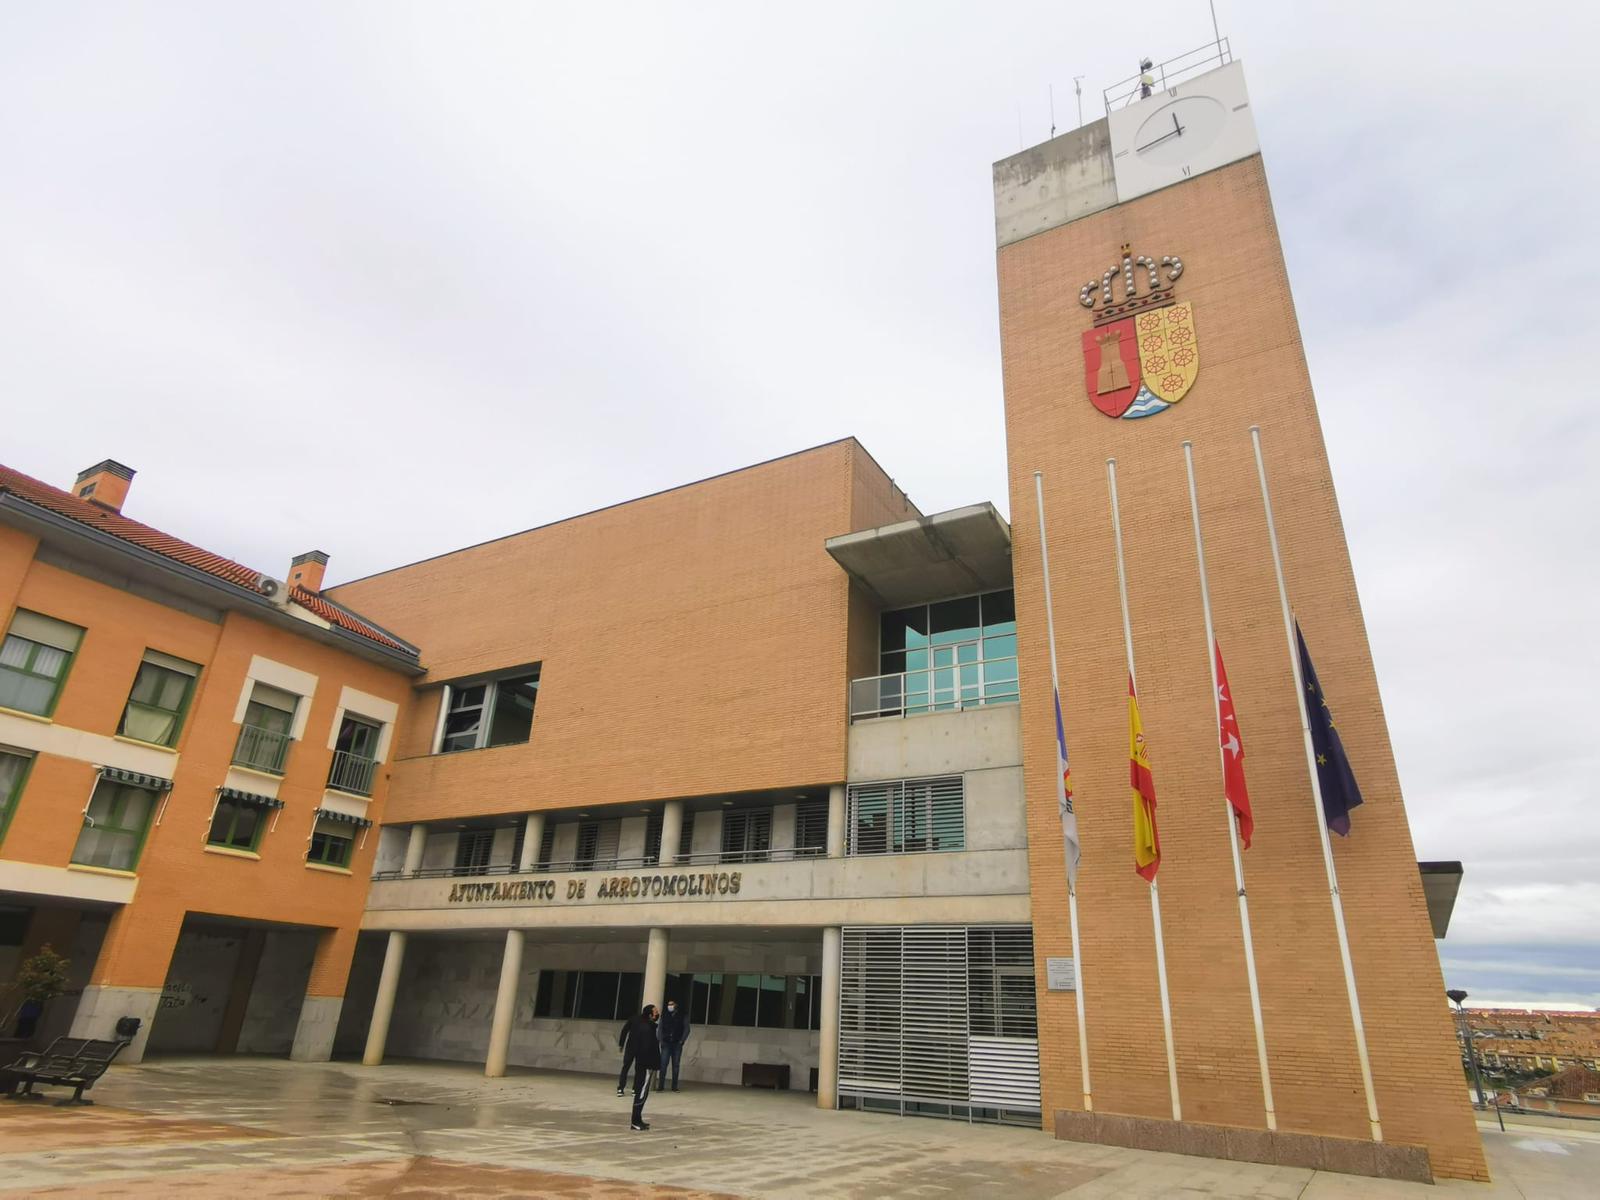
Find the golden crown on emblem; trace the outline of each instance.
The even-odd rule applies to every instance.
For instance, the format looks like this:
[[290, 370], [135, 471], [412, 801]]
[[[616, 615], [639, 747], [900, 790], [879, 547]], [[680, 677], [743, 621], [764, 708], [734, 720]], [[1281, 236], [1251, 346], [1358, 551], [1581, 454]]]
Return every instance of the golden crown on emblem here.
[[[1084, 308], [1093, 309], [1099, 300], [1109, 307], [1114, 303], [1113, 285], [1120, 275], [1123, 285], [1124, 301], [1131, 301], [1137, 296], [1136, 269], [1147, 273], [1150, 293], [1170, 292], [1170, 285], [1178, 279], [1184, 270], [1182, 260], [1177, 255], [1164, 255], [1159, 260], [1145, 255], [1133, 256], [1131, 243], [1124, 243], [1121, 247], [1120, 262], [1113, 264], [1098, 281], [1092, 280], [1084, 285], [1080, 292], [1080, 302]], [[1166, 271], [1166, 285], [1161, 278], [1162, 268]]]

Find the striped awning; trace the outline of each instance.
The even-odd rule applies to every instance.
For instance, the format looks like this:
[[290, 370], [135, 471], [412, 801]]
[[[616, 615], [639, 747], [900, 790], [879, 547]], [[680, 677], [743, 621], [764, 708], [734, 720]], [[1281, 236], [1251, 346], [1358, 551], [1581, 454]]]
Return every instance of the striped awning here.
[[318, 818], [340, 823], [347, 823], [360, 828], [369, 828], [374, 824], [370, 819], [324, 808], [318, 808], [317, 813]]
[[227, 800], [240, 804], [268, 810], [284, 808], [284, 803], [276, 798], [228, 787], [220, 787], [218, 791], [220, 799]]
[[98, 774], [101, 779], [137, 787], [157, 792], [163, 792], [172, 789], [174, 783], [168, 779], [109, 766], [101, 766]]

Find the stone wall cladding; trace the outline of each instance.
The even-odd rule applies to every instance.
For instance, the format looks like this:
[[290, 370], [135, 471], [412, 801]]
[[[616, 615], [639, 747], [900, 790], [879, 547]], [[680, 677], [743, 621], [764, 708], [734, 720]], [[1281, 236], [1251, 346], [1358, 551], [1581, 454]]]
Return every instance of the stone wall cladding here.
[[[1055, 761], [1033, 472], [1044, 471], [1063, 703], [1084, 850], [1079, 895], [1095, 1109], [1144, 1117], [1170, 1117], [1147, 887], [1132, 871], [1124, 654], [1105, 466], [1116, 456], [1142, 716], [1154, 767], [1164, 859], [1159, 875], [1184, 1118], [1207, 1124], [1261, 1127], [1262, 1104], [1223, 806], [1182, 441], [1193, 439], [1215, 620], [1245, 741], [1257, 842], [1244, 859], [1280, 1129], [1362, 1140], [1367, 1122], [1309, 787], [1295, 698], [1248, 429], [1260, 424], [1289, 588], [1366, 800], [1335, 852], [1386, 1138], [1427, 1146], [1437, 1176], [1486, 1178], [1482, 1149], [1467, 1105], [1408, 825], [1261, 161], [1258, 156], [1003, 248], [998, 261], [1024, 709], [1024, 745], [1046, 1112], [1082, 1108], [1074, 997], [1043, 989], [1043, 959], [1071, 955], [1054, 782]], [[1088, 399], [1079, 334], [1092, 324], [1077, 292], [1129, 243], [1137, 254], [1182, 255], [1178, 299], [1192, 301], [1202, 360], [1197, 384], [1180, 405], [1144, 420], [1108, 420]]]

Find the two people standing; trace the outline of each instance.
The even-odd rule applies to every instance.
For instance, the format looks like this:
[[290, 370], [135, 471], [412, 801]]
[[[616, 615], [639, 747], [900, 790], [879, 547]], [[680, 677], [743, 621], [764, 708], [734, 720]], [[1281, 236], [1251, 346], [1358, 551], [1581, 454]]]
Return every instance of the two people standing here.
[[673, 1000], [668, 1000], [666, 1016], [662, 1016], [654, 1004], [646, 1004], [640, 1014], [626, 1021], [619, 1035], [619, 1047], [623, 1052], [623, 1061], [617, 1084], [617, 1096], [624, 1096], [629, 1068], [634, 1070], [633, 1097], [630, 1130], [647, 1131], [651, 1126], [643, 1120], [643, 1109], [648, 1098], [652, 1073], [657, 1077], [657, 1085], [662, 1087], [666, 1061], [672, 1064], [672, 1091], [679, 1091], [679, 1071], [682, 1051], [691, 1031], [687, 1016]]

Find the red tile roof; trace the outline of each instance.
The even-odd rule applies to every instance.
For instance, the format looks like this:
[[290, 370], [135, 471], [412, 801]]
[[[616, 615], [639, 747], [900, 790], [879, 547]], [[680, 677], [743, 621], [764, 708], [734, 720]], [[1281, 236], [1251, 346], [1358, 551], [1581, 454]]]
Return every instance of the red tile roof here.
[[[25, 501], [232, 584], [255, 591], [262, 572], [210, 552], [0, 464], [0, 495], [11, 493]], [[295, 585], [290, 591], [290, 599], [332, 625], [389, 648], [412, 656], [416, 651], [341, 606]]]

